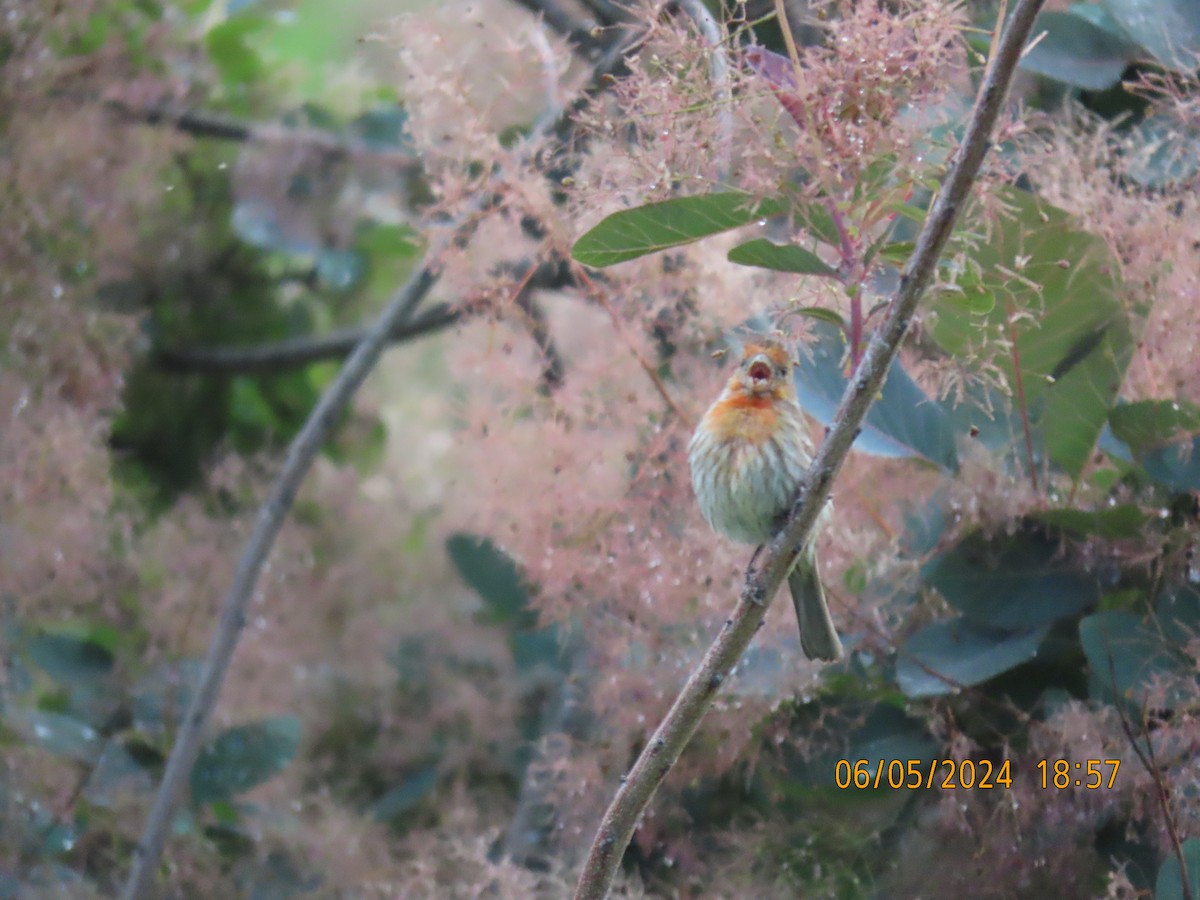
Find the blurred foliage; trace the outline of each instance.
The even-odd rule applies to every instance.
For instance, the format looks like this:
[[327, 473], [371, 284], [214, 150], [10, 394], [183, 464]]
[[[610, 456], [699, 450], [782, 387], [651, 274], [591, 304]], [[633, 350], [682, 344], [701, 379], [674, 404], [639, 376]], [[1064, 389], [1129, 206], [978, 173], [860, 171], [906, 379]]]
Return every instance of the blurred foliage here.
[[[1174, 398], [1118, 401], [1139, 326], [1122, 303], [1118, 267], [1101, 240], [1031, 193], [1004, 188], [986, 240], [964, 227], [944, 260], [918, 362], [968, 359], [978, 375], [960, 403], [927, 394], [912, 366], [895, 365], [856, 442], [856, 449], [960, 477], [972, 440], [995, 452], [1007, 478], [1056, 478], [1047, 508], [989, 531], [957, 529], [945, 495], [913, 511], [897, 539], [916, 576], [904, 589], [874, 576], [867, 562], [846, 572], [845, 587], [905, 616], [922, 605], [939, 610], [936, 618], [914, 614], [890, 656], [868, 653], [863, 634], [848, 634], [849, 658], [827, 672], [819, 696], [784, 704], [760, 723], [752, 761], [688, 784], [675, 825], [717, 845], [723, 828], [754, 822], [765, 883], [832, 896], [880, 896], [887, 854], [935, 791], [845, 790], [836, 783], [837, 759], [866, 760], [871, 779], [894, 759], [930, 764], [948, 753], [929, 723], [938, 709], [958, 723], [976, 762], [998, 766], [1028, 748], [1030, 730], [1072, 699], [1123, 713], [1144, 740], [1150, 701], [1159, 732], [1194, 704], [1196, 675], [1188, 647], [1200, 627], [1200, 591], [1171, 552], [1185, 546], [1196, 525], [1200, 467], [1200, 409]], [[585, 640], [565, 625], [542, 626], [532, 604], [537, 584], [487, 535], [454, 534], [445, 555], [479, 601], [478, 624], [508, 647], [504, 661], [468, 657], [422, 633], [397, 643], [388, 710], [364, 689], [335, 685], [325, 728], [306, 736], [294, 711], [241, 722], [214, 732], [190, 771], [190, 803], [172, 823], [175, 836], [203, 844], [247, 896], [284, 898], [331, 890], [303, 852], [267, 848], [262, 827], [288, 815], [257, 807], [245, 796], [310, 754], [320, 789], [401, 833], [440, 820], [439, 798], [467, 783], [517, 806], [536, 746], [571, 729], [603, 744], [599, 729], [564, 715], [569, 688], [588, 679]], [[195, 233], [158, 269], [98, 285], [98, 304], [139, 315], [149, 350], [126, 376], [123, 403], [110, 428], [118, 477], [155, 511], [200, 484], [221, 452], [277, 451], [296, 434], [337, 367], [329, 361], [267, 375], [184, 373], [162, 366], [161, 352], [183, 348], [251, 346], [309, 336], [359, 320], [382, 303], [413, 266], [420, 238], [394, 214], [361, 212], [350, 228], [297, 232], [293, 207], [240, 194], [231, 175], [243, 154], [198, 142], [157, 173], [167, 213]], [[0, 770], [0, 816], [24, 868], [0, 874], [0, 896], [53, 895], [92, 880], [107, 885], [133, 852], [123, 816], [132, 797], [147, 801], [200, 674], [197, 659], [146, 668], [143, 632], [102, 622], [17, 622], [5, 617], [0, 745], [42, 755], [70, 778], [69, 803], [28, 796]], [[206, 109], [282, 120], [383, 149], [404, 150], [405, 113], [390, 85], [360, 84], [357, 94], [326, 75], [356, 33], [337, 4], [303, 0], [281, 16], [270, 4], [130, 1], [100, 6], [49, 41], [58, 56], [77, 59], [117, 47], [137, 70], [169, 68], [148, 50], [146, 35], [162, 22], [198, 36]], [[1196, 134], [1119, 86], [1135, 74], [1189, 71], [1200, 48], [1200, 7], [1190, 0], [1104, 0], [1042, 15], [1043, 36], [1021, 65], [1048, 85], [1038, 96], [1048, 110], [1071, 98], [1110, 120], [1130, 141], [1122, 185], [1149, 190], [1186, 182], [1200, 171]], [[729, 191], [670, 200], [615, 213], [578, 241], [574, 256], [584, 265], [607, 266], [790, 212], [813, 239], [803, 247], [756, 240], [731, 249], [733, 263], [839, 281], [843, 272], [825, 262], [840, 240], [826, 206], [783, 193], [755, 205]], [[479, 688], [510, 678], [518, 699], [503, 735], [473, 736], [462, 722], [436, 720], [418, 754], [395, 751], [396, 730], [431, 717], [432, 680], [444, 671]], [[836, 310], [807, 308], [813, 340], [796, 373], [800, 401], [818, 421], [830, 422], [860, 336]], [[869, 169], [854, 202], [889, 220], [862, 262], [882, 279], [893, 278], [913, 248], [902, 228], [922, 221], [921, 184], [900, 184], [886, 157]], [[1181, 867], [1126, 810], [1090, 824], [1107, 869], [1128, 861], [1139, 888], [1182, 897]], [[333, 199], [354, 175], [316, 154], [287, 171], [286, 200], [336, 219]], [[324, 452], [369, 470], [386, 438], [380, 420], [355, 412]], [[638, 847], [629, 858], [671, 892], [674, 862], [666, 851]], [[779, 654], [751, 654], [739, 679], [780, 678]], [[986, 386], [985, 369], [1024, 386], [1018, 402]], [[1200, 882], [1200, 840], [1188, 838], [1183, 851], [1192, 885]], [[1009, 343], [979, 350], [976, 334], [1008, 328]], [[1132, 559], [1162, 553], [1163, 565], [1152, 572]], [[486, 748], [475, 755], [447, 750], [473, 739]], [[107, 869], [87, 851], [108, 846]]]

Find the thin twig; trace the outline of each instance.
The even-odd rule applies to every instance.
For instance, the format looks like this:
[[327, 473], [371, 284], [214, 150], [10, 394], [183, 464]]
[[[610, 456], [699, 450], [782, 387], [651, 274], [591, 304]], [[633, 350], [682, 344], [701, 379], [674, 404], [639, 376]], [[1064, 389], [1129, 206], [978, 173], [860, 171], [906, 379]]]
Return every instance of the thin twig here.
[[[180, 374], [233, 375], [277, 373], [309, 365], [315, 362], [346, 358], [366, 335], [367, 327], [356, 326], [339, 329], [322, 336], [307, 336], [249, 346], [190, 347], [158, 348], [153, 351], [154, 364], [165, 371]], [[429, 335], [459, 323], [478, 311], [470, 302], [454, 305], [439, 303], [425, 309], [408, 322], [396, 328], [389, 339], [392, 344], [402, 343]], [[554, 290], [572, 286], [574, 282], [568, 267], [556, 260], [532, 268], [529, 262], [502, 265], [497, 269], [500, 274], [509, 274], [528, 289]], [[543, 326], [543, 333], [530, 332], [548, 364], [561, 376], [563, 363]]]
[[301, 145], [314, 148], [336, 158], [366, 158], [393, 165], [402, 170], [416, 170], [421, 162], [413, 153], [395, 148], [383, 147], [316, 128], [293, 127], [269, 123], [250, 123], [219, 114], [166, 104], [138, 107], [119, 100], [109, 100], [103, 105], [127, 122], [155, 126], [166, 125], [192, 136], [239, 142]]
[[[366, 336], [368, 329], [363, 327], [338, 329], [326, 335], [293, 339], [246, 347], [186, 347], [157, 350], [154, 355], [154, 363], [161, 369], [175, 373], [192, 373], [214, 375], [231, 375], [275, 373], [305, 366], [319, 361], [345, 358]], [[389, 343], [405, 342], [439, 331], [456, 323], [463, 317], [465, 311], [442, 303], [428, 308], [408, 321], [399, 323], [387, 338]]]
[[694, 733], [714, 697], [753, 638], [800, 548], [804, 546], [828, 497], [833, 482], [888, 371], [981, 166], [1024, 43], [1043, 0], [1019, 0], [987, 72], [969, 124], [941, 192], [933, 204], [891, 307], [872, 339], [843, 396], [834, 423], [808, 471], [805, 484], [781, 532], [773, 539], [742, 593], [737, 606], [618, 789], [599, 826], [576, 889], [575, 900], [600, 900], [606, 896], [638, 821], [658, 787]]
[[723, 185], [729, 181], [732, 155], [734, 123], [730, 69], [726, 53], [723, 29], [704, 3], [699, 0], [678, 0], [679, 7], [690, 17], [708, 46], [709, 76], [713, 90], [718, 124], [717, 181]]
[[776, 13], [778, 24], [784, 40], [788, 55], [793, 67], [793, 76], [798, 84], [801, 77], [801, 67], [799, 54], [784, 0], [775, 0]]

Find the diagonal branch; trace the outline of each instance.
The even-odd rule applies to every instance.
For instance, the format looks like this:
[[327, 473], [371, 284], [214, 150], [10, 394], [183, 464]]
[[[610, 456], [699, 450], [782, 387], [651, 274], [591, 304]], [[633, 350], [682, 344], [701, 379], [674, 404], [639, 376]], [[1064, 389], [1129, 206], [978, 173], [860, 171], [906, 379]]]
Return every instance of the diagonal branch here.
[[279, 475], [261, 509], [222, 606], [221, 617], [211, 643], [197, 689], [178, 732], [134, 858], [133, 867], [122, 895], [127, 900], [136, 900], [146, 894], [156, 870], [177, 795], [198, 753], [201, 735], [214, 706], [246, 616], [246, 610], [260, 572], [305, 475], [338, 416], [376, 362], [394, 330], [410, 321], [417, 307], [438, 278], [432, 265], [449, 242], [445, 240], [429, 252], [425, 263], [399, 291], [353, 353], [326, 393], [322, 396], [297, 437], [293, 440]]
[[575, 892], [576, 900], [600, 900], [606, 896], [636, 826], [656, 790], [693, 735], [715, 695], [755, 635], [799, 548], [804, 546], [870, 406], [881, 387], [959, 213], [978, 174], [1023, 47], [1043, 0], [1019, 0], [984, 78], [967, 130], [901, 279], [900, 288], [848, 384], [832, 427], [808, 470], [805, 485], [782, 530], [769, 545], [731, 615], [614, 795], [597, 831]]

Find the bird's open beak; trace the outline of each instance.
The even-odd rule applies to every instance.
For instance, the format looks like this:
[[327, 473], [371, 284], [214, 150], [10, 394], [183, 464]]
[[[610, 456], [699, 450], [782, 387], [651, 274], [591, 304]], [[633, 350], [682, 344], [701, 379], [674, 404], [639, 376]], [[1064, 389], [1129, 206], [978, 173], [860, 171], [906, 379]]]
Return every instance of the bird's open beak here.
[[747, 372], [752, 390], [766, 390], [770, 388], [773, 378], [773, 367], [771, 362], [765, 354], [758, 354], [750, 359]]

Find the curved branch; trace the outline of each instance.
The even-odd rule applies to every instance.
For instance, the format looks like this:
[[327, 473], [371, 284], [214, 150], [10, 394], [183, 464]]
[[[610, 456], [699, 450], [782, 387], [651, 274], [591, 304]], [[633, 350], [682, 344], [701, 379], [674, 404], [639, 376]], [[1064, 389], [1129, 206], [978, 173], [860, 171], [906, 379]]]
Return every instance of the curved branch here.
[[606, 896], [636, 826], [656, 790], [692, 736], [715, 695], [751, 641], [794, 560], [796, 548], [804, 546], [825, 503], [834, 480], [887, 373], [981, 165], [1023, 47], [1043, 0], [1019, 0], [986, 74], [967, 129], [942, 189], [932, 206], [913, 253], [902, 276], [899, 290], [848, 384], [832, 427], [809, 468], [804, 486], [782, 530], [768, 546], [731, 615], [616, 792], [594, 838], [576, 890], [576, 900], [600, 900]]
[[[324, 360], [345, 358], [367, 336], [368, 328], [357, 327], [339, 329], [323, 336], [299, 338], [246, 347], [187, 347], [157, 350], [153, 362], [167, 372], [221, 375], [264, 374], [300, 367]], [[397, 343], [415, 339], [441, 330], [458, 322], [463, 316], [463, 311], [443, 303], [432, 306], [410, 320], [399, 323], [386, 338], [389, 343]]]
[[137, 106], [118, 99], [107, 99], [103, 104], [125, 122], [153, 126], [166, 126], [196, 137], [242, 142], [288, 144], [312, 147], [332, 157], [369, 158], [394, 165], [403, 170], [416, 170], [421, 162], [413, 153], [395, 148], [381, 147], [316, 128], [291, 127], [270, 123], [250, 123], [219, 114], [168, 104]]
[[[192, 347], [158, 348], [153, 351], [154, 364], [164, 371], [179, 374], [231, 375], [268, 374], [348, 356], [368, 332], [365, 327], [347, 327], [319, 336], [307, 336], [244, 347]], [[570, 269], [559, 259], [533, 266], [528, 261], [502, 264], [496, 271], [522, 283], [515, 302], [526, 318], [524, 323], [542, 354], [546, 365], [545, 380], [551, 387], [561, 383], [563, 363], [550, 335], [542, 313], [527, 295], [533, 289], [561, 289], [575, 284]], [[400, 343], [426, 336], [456, 324], [475, 312], [472, 308], [439, 303], [426, 309], [391, 331], [389, 342]]]

